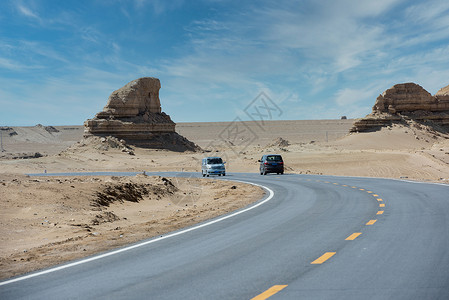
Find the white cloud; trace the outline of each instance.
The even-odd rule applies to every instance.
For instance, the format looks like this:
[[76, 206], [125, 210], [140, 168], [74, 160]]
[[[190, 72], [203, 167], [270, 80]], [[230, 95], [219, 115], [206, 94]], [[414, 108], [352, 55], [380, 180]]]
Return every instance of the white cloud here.
[[32, 41], [18, 41], [18, 45], [17, 48], [25, 52], [28, 56], [29, 54], [38, 55], [54, 61], [65, 62], [69, 62], [70, 60], [66, 53], [56, 49], [54, 44], [41, 42]]
[[374, 95], [376, 95], [376, 91], [372, 89], [358, 89], [344, 88], [337, 91], [335, 97], [335, 101], [338, 106], [353, 106], [357, 104], [366, 102], [371, 100], [374, 105], [374, 99], [375, 99]]
[[30, 68], [33, 68], [29, 66], [16, 61], [0, 57], [0, 69], [6, 69], [15, 71], [19, 71]]
[[273, 8], [265, 8], [261, 10], [261, 15], [264, 20], [269, 20], [266, 24], [266, 38], [267, 42], [292, 50], [312, 61], [321, 63], [334, 72], [340, 72], [359, 66], [367, 57], [379, 55], [383, 46], [389, 42], [385, 35], [385, 29], [382, 23], [376, 23], [362, 19], [380, 15], [399, 1], [376, 1], [375, 9], [369, 4], [373, 1], [359, 1], [355, 2], [341, 1], [321, 1], [319, 2], [306, 2], [302, 5], [297, 4], [287, 9]]
[[37, 13], [32, 11], [29, 7], [26, 6], [19, 2], [16, 3], [16, 7], [18, 11], [18, 12], [27, 17], [35, 19], [39, 21], [41, 21], [41, 19]]
[[80, 28], [78, 30], [80, 34], [82, 39], [95, 43], [101, 43], [102, 39], [101, 35], [95, 28], [88, 26]]
[[134, 0], [134, 4], [137, 9], [141, 9], [145, 7], [146, 5], [150, 5], [152, 8], [155, 14], [159, 15], [160, 14], [166, 13], [168, 11], [174, 10], [179, 8], [184, 4], [184, 0], [172, 0], [168, 1], [162, 0]]
[[434, 1], [425, 1], [422, 3], [414, 4], [406, 8], [406, 15], [409, 20], [413, 23], [427, 23], [438, 24], [443, 20], [447, 23], [448, 19], [449, 7], [449, 1], [438, 1], [432, 0]]
[[[213, 2], [207, 1], [196, 3], [200, 9], [191, 16], [186, 16], [169, 25], [170, 29], [152, 27], [155, 20], [169, 19], [180, 14], [185, 1], [135, 0], [134, 2], [120, 1], [94, 1], [82, 8], [45, 10], [42, 2], [13, 2], [22, 23], [42, 32], [48, 39], [40, 39], [37, 35], [30, 40], [10, 38], [0, 42], [0, 67], [26, 80], [39, 82], [29, 90], [43, 102], [67, 91], [66, 102], [75, 103], [78, 97], [86, 108], [93, 105], [102, 107], [110, 93], [133, 79], [143, 76], [155, 76], [162, 80], [161, 97], [166, 107], [178, 113], [174, 117], [189, 121], [203, 118], [208, 106], [218, 107], [218, 113], [209, 119], [229, 120], [261, 91], [267, 92], [272, 99], [281, 103], [285, 118], [325, 118], [368, 113], [378, 94], [397, 83], [411, 81], [418, 83], [432, 93], [447, 84], [449, 48], [449, 22], [447, 1], [430, 1], [380, 0], [376, 1], [330, 0], [274, 1]], [[101, 15], [109, 13], [126, 20], [118, 32], [111, 32], [108, 18], [91, 20], [95, 14], [84, 14], [83, 9], [99, 8], [105, 8]], [[183, 35], [171, 36], [178, 33], [180, 28], [184, 29]], [[31, 67], [40, 72], [28, 72]], [[161, 46], [156, 39], [162, 36]], [[35, 22], [23, 22], [25, 18]]]

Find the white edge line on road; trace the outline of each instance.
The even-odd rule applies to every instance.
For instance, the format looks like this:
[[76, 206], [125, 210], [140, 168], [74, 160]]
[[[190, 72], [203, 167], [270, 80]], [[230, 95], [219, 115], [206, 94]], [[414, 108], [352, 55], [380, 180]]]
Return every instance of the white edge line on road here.
[[201, 228], [208, 226], [233, 217], [253, 209], [271, 200], [274, 196], [274, 192], [269, 188], [265, 186], [254, 183], [243, 181], [236, 180], [232, 180], [232, 181], [244, 183], [253, 185], [258, 186], [263, 188], [269, 192], [269, 196], [265, 199], [250, 207], [238, 211], [199, 225], [176, 232], [163, 236], [144, 242], [102, 254], [78, 261], [70, 263], [38, 272], [1, 282], [0, 281], [0, 286], [1, 286], [28, 279], [39, 276], [76, 266], [104, 258], [110, 256], [147, 245], [192, 231]]

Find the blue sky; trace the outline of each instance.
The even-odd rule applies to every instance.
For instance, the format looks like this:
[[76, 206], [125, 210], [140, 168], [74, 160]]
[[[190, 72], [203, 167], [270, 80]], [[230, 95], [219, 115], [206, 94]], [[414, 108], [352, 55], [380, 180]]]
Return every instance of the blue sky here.
[[414, 81], [433, 94], [449, 83], [449, 0], [412, 1], [392, 0], [345, 0], [255, 1], [199, 0], [195, 1], [167, 0], [2, 0], [0, 6], [0, 125], [77, 125], [92, 117], [104, 107], [110, 94], [130, 81], [145, 76], [156, 77], [161, 80], [160, 96], [162, 108], [176, 122], [231, 121], [238, 117], [246, 121], [245, 107], [263, 91], [283, 111], [276, 119], [336, 119], [343, 115], [353, 119], [369, 114], [377, 96], [394, 84]]

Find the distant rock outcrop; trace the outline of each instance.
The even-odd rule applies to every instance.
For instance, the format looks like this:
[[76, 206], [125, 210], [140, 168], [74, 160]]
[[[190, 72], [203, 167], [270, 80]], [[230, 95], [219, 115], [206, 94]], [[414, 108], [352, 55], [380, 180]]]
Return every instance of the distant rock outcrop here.
[[176, 133], [175, 128], [176, 124], [171, 120], [170, 116], [162, 112], [159, 96], [159, 90], [161, 86], [159, 79], [151, 77], [144, 77], [130, 82], [110, 95], [107, 104], [101, 112], [97, 113], [93, 119], [88, 119], [84, 124], [85, 126], [84, 137], [97, 136], [103, 137], [110, 136], [126, 141], [126, 143], [140, 147], [149, 148], [167, 149], [176, 151], [199, 150], [198, 146]]
[[448, 86], [441, 88], [435, 95], [435, 96], [438, 101], [449, 101], [449, 84]]
[[377, 99], [373, 107], [373, 112], [365, 117], [356, 121], [350, 131], [355, 132], [372, 131], [379, 130], [381, 127], [390, 125], [393, 123], [405, 123], [408, 119], [434, 127], [436, 130], [448, 132], [449, 128], [449, 86], [442, 88], [433, 96], [422, 87], [414, 83], [404, 83], [395, 85], [381, 94]]
[[290, 145], [289, 141], [282, 138], [283, 137], [278, 137], [277, 139], [273, 141], [273, 143], [268, 144], [267, 147], [288, 147]]
[[10, 136], [14, 136], [18, 134], [17, 133], [13, 128], [9, 127], [0, 127], [0, 131], [3, 132], [4, 132]]
[[55, 133], [60, 132], [59, 130], [52, 126], [43, 126], [42, 124], [38, 124], [34, 126], [37, 128], [41, 128], [45, 130], [49, 133]]

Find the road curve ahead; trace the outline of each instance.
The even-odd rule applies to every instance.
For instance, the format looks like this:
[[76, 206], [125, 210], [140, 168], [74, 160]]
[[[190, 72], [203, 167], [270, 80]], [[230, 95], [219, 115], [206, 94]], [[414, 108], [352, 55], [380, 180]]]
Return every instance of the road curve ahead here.
[[381, 179], [300, 175], [280, 175], [230, 174], [219, 179], [246, 181], [266, 186], [275, 193], [270, 200], [255, 208], [215, 223], [169, 237], [160, 239], [123, 251], [78, 262], [39, 274], [0, 282], [0, 299], [267, 299], [449, 299], [449, 186]]

